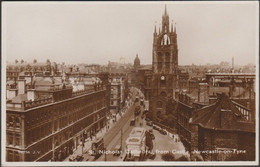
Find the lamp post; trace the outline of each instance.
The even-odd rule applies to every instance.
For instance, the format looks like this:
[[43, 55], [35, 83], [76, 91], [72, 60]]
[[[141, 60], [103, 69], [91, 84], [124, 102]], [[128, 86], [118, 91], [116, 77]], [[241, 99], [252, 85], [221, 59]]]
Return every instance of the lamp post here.
[[[81, 138], [82, 142], [82, 156], [83, 154], [84, 142], [83, 131], [82, 132]], [[81, 129], [83, 129], [82, 127]]]

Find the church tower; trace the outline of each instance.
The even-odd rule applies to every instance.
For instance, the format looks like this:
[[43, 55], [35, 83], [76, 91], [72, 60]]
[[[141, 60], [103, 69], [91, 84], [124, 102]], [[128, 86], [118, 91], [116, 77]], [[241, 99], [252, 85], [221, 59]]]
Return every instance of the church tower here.
[[175, 26], [173, 31], [173, 23], [171, 23], [171, 27], [170, 29], [169, 19], [169, 15], [168, 15], [166, 6], [165, 5], [165, 10], [162, 19], [161, 27], [159, 27], [159, 31], [157, 34], [157, 30], [155, 25], [154, 35], [153, 33], [154, 38], [153, 43], [153, 53], [152, 70], [154, 77], [153, 77], [156, 81], [157, 79], [157, 84], [156, 88], [159, 88], [158, 92], [160, 95], [161, 91], [163, 91], [169, 96], [173, 96], [172, 92], [170, 91], [175, 91], [172, 89], [176, 89], [177, 85], [178, 60], [178, 52], [177, 37], [176, 28]]
[[150, 99], [149, 107], [153, 114], [153, 118], [156, 118], [162, 114], [166, 114], [166, 105], [169, 100], [175, 98], [175, 92], [176, 88], [178, 88], [177, 84], [178, 68], [178, 50], [177, 39], [176, 26], [173, 27], [173, 23], [169, 24], [169, 14], [168, 16], [166, 5], [165, 6], [165, 10], [162, 17], [161, 28], [160, 26], [158, 32], [156, 26], [155, 27], [153, 35], [153, 47], [152, 68], [152, 72], [151, 76], [152, 80], [151, 95]]

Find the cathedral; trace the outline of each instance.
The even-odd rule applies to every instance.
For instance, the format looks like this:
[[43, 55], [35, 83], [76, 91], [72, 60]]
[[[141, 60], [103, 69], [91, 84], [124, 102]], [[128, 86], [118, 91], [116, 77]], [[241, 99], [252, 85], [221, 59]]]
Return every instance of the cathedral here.
[[143, 73], [141, 68], [140, 72], [144, 74], [143, 83], [143, 89], [145, 96], [146, 100], [149, 100], [149, 110], [152, 111], [152, 117], [156, 118], [160, 115], [166, 113], [166, 106], [168, 101], [175, 98], [175, 92], [178, 87], [178, 50], [177, 39], [176, 26], [173, 27], [173, 23], [169, 24], [169, 16], [167, 12], [166, 5], [165, 10], [162, 19], [161, 28], [160, 26], [158, 31], [155, 25], [153, 36], [153, 48], [152, 63], [152, 67], [150, 70], [146, 70]]

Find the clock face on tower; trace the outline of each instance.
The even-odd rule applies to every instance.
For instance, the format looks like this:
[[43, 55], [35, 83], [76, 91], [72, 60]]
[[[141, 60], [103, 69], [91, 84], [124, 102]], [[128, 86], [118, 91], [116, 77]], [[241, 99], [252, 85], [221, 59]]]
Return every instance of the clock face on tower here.
[[161, 80], [165, 80], [165, 76], [161, 76]]

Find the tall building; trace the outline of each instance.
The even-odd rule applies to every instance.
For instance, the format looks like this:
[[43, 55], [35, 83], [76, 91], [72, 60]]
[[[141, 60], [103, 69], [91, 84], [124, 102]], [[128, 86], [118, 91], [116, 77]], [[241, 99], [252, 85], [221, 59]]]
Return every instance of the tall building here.
[[175, 91], [177, 87], [178, 63], [178, 51], [177, 38], [176, 27], [173, 28], [173, 22], [170, 28], [169, 16], [165, 5], [165, 11], [162, 17], [162, 27], [159, 27], [159, 32], [157, 33], [156, 25], [154, 32], [153, 49], [152, 72], [150, 79], [151, 79], [151, 89], [146, 92], [146, 96], [150, 101], [150, 108], [153, 112], [153, 117], [157, 117], [158, 114], [165, 113], [166, 107], [166, 102], [171, 98], [175, 98]]
[[103, 80], [109, 77], [102, 76], [102, 83], [92, 85], [91, 88], [73, 92], [71, 86], [56, 82], [45, 77], [39, 80], [36, 79], [31, 86], [27, 88], [25, 79], [19, 79], [17, 85], [12, 85], [8, 92], [10, 98], [7, 100], [6, 115], [6, 161], [47, 161], [51, 160], [56, 161], [60, 161], [67, 157], [70, 154], [79, 146], [82, 141], [95, 134], [106, 125], [106, 115], [109, 108], [108, 103], [106, 81]]

